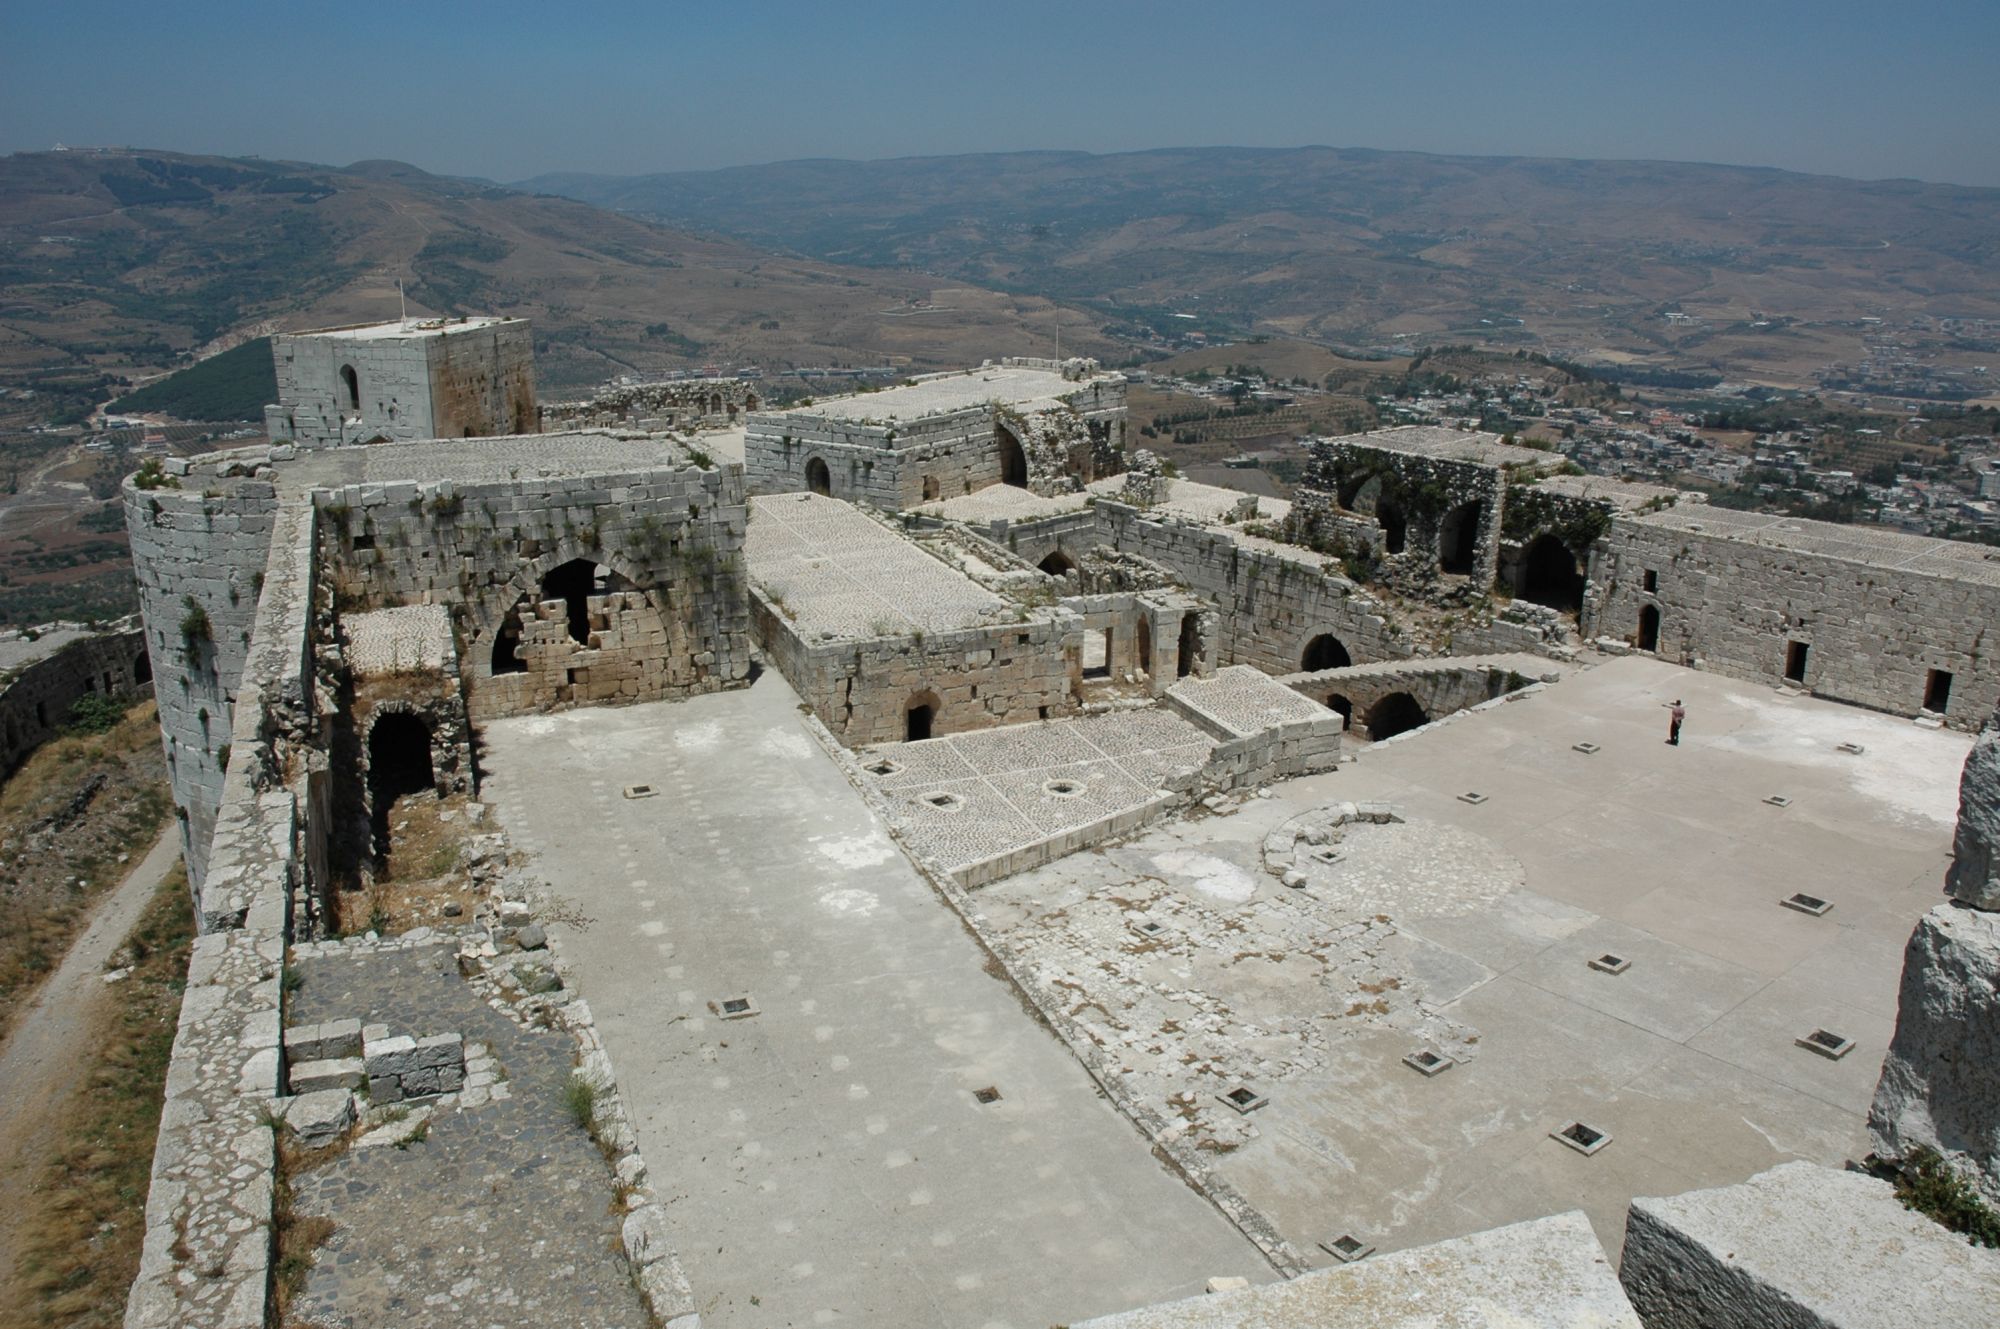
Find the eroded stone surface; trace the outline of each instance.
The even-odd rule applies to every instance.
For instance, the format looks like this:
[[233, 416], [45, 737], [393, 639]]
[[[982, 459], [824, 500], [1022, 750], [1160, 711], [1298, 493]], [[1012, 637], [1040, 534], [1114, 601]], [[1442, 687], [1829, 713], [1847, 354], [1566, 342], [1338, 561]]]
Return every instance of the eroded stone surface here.
[[1988, 720], [1968, 757], [1961, 779], [1959, 816], [1954, 842], [1954, 860], [1948, 874], [1948, 888], [1956, 900], [1983, 910], [2000, 910], [2000, 713]]

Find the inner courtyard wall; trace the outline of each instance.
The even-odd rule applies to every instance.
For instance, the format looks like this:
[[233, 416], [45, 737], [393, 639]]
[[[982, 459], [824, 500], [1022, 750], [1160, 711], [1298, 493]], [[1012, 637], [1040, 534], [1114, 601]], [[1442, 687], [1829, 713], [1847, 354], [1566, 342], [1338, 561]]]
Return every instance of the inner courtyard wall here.
[[[1808, 646], [1803, 686], [1814, 695], [1912, 717], [1922, 709], [1930, 670], [1944, 670], [1953, 675], [1946, 721], [1958, 729], [1976, 729], [2000, 702], [2000, 667], [1986, 638], [2000, 622], [2000, 585], [1941, 577], [1620, 517], [1615, 518], [1593, 575], [1593, 593], [1584, 610], [1585, 635], [1636, 641], [1642, 608], [1653, 607], [1659, 614], [1658, 655], [1747, 680], [1783, 684], [1790, 642]], [[1656, 587], [1645, 588], [1649, 571]]]

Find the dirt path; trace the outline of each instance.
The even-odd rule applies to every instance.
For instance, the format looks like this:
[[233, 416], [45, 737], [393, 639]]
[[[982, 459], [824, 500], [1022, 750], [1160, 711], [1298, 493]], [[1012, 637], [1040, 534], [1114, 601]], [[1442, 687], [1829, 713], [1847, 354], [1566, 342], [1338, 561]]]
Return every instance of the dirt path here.
[[57, 1127], [91, 1060], [84, 1052], [101, 1011], [118, 996], [118, 985], [102, 982], [105, 962], [135, 926], [156, 888], [180, 856], [176, 824], [170, 819], [164, 831], [126, 878], [99, 903], [89, 925], [51, 976], [41, 985], [0, 1052], [0, 1287], [11, 1281], [19, 1227], [56, 1137]]

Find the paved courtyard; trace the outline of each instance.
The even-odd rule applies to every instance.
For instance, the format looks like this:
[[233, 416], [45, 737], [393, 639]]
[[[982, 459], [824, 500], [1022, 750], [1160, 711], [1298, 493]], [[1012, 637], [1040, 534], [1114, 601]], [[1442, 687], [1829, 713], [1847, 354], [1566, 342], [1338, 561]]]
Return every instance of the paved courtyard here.
[[[515, 845], [536, 855], [535, 869], [591, 923], [556, 930], [599, 1025], [708, 1326], [862, 1325], [1033, 1329], [1199, 1292], [1211, 1275], [1273, 1276], [1255, 1249], [1207, 1203], [1167, 1172], [1062, 1046], [984, 966], [985, 957], [953, 913], [911, 869], [857, 794], [803, 728], [796, 693], [769, 671], [751, 689], [692, 700], [496, 721], [484, 730], [486, 786]], [[722, 1002], [748, 997], [754, 1014], [723, 1020]], [[644, 783], [659, 796], [627, 799], [622, 790]]]
[[[1916, 917], [1939, 900], [1967, 737], [1633, 657], [1574, 674], [1545, 691], [1365, 750], [1339, 772], [1287, 782], [1227, 815], [1173, 821], [1101, 854], [1082, 854], [977, 890], [986, 926], [1086, 1039], [1118, 1053], [1132, 1089], [1191, 1132], [1219, 1170], [1301, 1250], [1326, 1263], [1316, 1244], [1347, 1231], [1391, 1250], [1583, 1206], [1608, 1249], [1618, 1250], [1628, 1199], [1733, 1182], [1793, 1157], [1836, 1165], [1866, 1152], [1865, 1116], [1895, 1017], [1902, 948]], [[1350, 823], [1294, 842], [1295, 819], [1343, 800], [1390, 804], [1400, 823]], [[1573, 1118], [1611, 1134], [1611, 1144], [1587, 1157], [1548, 1137]], [[1830, 1061], [1794, 1043], [1818, 1027], [1854, 1040], [1852, 1052]], [[1241, 1116], [1216, 1097], [1241, 1080], [1271, 1101]], [[1683, 745], [1667, 746], [1665, 703], [1680, 696], [1690, 711]], [[1459, 1063], [1428, 1079], [1402, 1061], [1427, 1046]], [[1801, 890], [1834, 904], [1819, 918], [1778, 904]], [[1610, 952], [1631, 962], [1622, 974], [1593, 970], [1587, 962]], [[1274, 870], [1296, 862], [1306, 885], [1288, 890]]]

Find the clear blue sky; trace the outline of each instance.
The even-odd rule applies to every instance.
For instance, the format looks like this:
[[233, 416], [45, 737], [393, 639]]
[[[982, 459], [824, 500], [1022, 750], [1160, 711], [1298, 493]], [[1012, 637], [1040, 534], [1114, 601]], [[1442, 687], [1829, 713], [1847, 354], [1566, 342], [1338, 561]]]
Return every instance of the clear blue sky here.
[[0, 0], [0, 152], [72, 144], [118, 144], [337, 163], [390, 156], [436, 171], [512, 180], [551, 170], [633, 173], [825, 156], [858, 158], [1037, 148], [1109, 151], [1165, 146], [1326, 144], [1453, 153], [1662, 158], [1770, 165], [1835, 174], [2000, 185], [2000, 3], [1652, 0], [1317, 3], [931, 2], [713, 0], [705, 5], [426, 0], [329, 4]]

